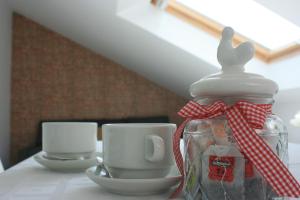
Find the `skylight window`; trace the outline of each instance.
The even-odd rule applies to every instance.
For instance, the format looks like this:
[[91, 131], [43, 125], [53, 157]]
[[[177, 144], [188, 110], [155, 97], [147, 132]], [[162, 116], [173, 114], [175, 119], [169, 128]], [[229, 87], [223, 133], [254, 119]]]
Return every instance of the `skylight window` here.
[[224, 26], [230, 26], [234, 28], [239, 35], [234, 39], [238, 42], [249, 40], [255, 43], [256, 51], [259, 57], [267, 61], [289, 54], [292, 52], [300, 50], [300, 27], [299, 27], [258, 3], [252, 0], [170, 0], [167, 11], [190, 22], [195, 25], [198, 25], [205, 30], [209, 29], [209, 31], [219, 35]]

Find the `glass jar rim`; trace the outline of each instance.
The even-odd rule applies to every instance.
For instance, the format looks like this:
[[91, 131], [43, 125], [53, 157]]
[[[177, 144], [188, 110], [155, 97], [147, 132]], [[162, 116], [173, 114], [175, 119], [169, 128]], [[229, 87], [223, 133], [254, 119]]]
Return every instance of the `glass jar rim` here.
[[226, 104], [231, 105], [239, 101], [246, 101], [257, 104], [274, 104], [274, 101], [273, 96], [265, 96], [243, 95], [239, 95], [235, 96], [203, 96], [194, 98], [194, 101], [206, 105], [206, 104], [210, 104], [216, 101], [220, 100], [225, 102]]

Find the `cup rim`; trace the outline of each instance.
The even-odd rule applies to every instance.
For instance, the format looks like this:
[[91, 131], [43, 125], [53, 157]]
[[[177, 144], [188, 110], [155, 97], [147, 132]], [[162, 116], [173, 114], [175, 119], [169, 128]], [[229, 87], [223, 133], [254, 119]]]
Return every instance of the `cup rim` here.
[[93, 125], [98, 125], [97, 122], [79, 122], [73, 121], [75, 122], [71, 121], [73, 122], [64, 122], [55, 121], [51, 122], [43, 122], [42, 125], [74, 125], [78, 124]]
[[103, 124], [102, 127], [102, 128], [105, 127], [117, 127], [134, 128], [146, 128], [163, 127], [176, 127], [176, 124], [172, 123], [111, 123], [107, 124]]

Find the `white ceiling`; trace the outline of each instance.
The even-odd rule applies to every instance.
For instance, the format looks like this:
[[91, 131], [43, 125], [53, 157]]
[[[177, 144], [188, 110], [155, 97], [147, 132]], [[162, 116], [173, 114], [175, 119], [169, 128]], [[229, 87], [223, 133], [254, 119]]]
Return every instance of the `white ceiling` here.
[[[150, 5], [148, 0], [88, 0], [65, 0], [10, 0], [11, 5], [14, 10], [92, 50], [107, 57], [140, 74], [162, 86], [167, 88], [183, 96], [189, 97], [188, 88], [190, 84], [206, 75], [216, 72], [219, 68], [216, 58], [216, 52], [218, 41], [206, 33], [187, 24]], [[300, 80], [298, 76], [300, 73], [300, 56], [294, 56], [294, 57], [276, 62], [272, 64], [266, 64], [254, 58], [247, 66], [247, 71], [261, 74], [276, 81], [282, 90], [296, 89], [300, 88]], [[287, 9], [284, 13], [295, 20], [300, 19], [291, 14]], [[257, 0], [266, 4], [271, 2], [271, 0]], [[288, 0], [299, 6], [297, 0]], [[282, 6], [277, 4], [279, 7], [272, 5], [276, 10]]]

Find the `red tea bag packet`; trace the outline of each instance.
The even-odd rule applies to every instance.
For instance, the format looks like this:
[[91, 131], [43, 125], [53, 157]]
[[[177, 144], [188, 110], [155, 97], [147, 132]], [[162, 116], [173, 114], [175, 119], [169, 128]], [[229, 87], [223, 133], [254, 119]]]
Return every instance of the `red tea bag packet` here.
[[204, 153], [202, 157], [202, 177], [201, 184], [203, 188], [203, 195], [209, 200], [223, 199], [240, 200], [245, 200], [244, 189], [245, 163], [244, 157], [235, 146], [211, 145]]

